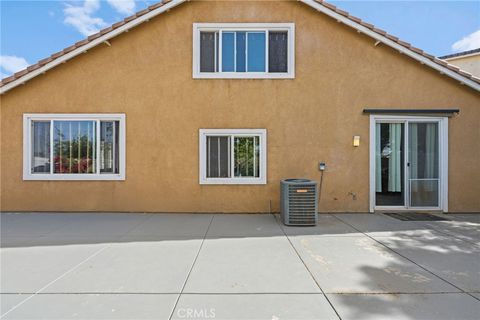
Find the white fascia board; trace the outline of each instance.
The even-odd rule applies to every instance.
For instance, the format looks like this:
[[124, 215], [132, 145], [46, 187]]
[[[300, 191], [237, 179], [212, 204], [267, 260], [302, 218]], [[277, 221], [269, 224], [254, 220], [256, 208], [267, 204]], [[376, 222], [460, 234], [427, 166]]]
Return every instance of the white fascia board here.
[[340, 22], [357, 30], [373, 38], [414, 59], [460, 82], [480, 92], [480, 84], [457, 73], [421, 55], [385, 37], [338, 13], [320, 4], [313, 0], [298, 0], [309, 6], [335, 19]]
[[152, 19], [152, 18], [181, 4], [188, 0], [172, 0], [172, 1], [158, 8], [130, 21], [119, 27], [105, 34], [70, 52], [65, 54], [41, 67], [5, 85], [0, 88], [0, 94], [3, 94], [8, 91], [21, 84], [23, 84], [27, 81], [37, 76], [42, 74], [58, 65], [63, 63], [106, 41], [148, 20]]

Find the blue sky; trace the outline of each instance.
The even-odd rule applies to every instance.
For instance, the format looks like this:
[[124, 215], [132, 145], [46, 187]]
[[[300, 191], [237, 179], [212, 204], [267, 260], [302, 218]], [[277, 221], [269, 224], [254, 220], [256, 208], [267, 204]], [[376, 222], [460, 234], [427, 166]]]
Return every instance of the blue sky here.
[[[117, 21], [156, 2], [156, 1], [115, 0], [41, 1], [0, 0], [1, 17], [0, 24], [0, 76], [4, 77], [54, 53]], [[394, 35], [428, 52], [439, 56], [480, 47], [480, 0], [458, 1], [351, 1], [330, 1], [335, 5], [368, 22], [372, 23]]]

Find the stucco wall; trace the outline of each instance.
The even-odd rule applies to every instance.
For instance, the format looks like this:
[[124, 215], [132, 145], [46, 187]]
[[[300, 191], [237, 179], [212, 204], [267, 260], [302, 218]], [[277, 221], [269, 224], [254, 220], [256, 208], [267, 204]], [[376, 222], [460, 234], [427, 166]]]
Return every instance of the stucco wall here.
[[454, 65], [478, 77], [480, 77], [480, 54], [475, 54], [477, 55], [465, 56], [457, 57], [445, 60]]
[[[368, 212], [369, 174], [369, 118], [361, 113], [364, 108], [460, 108], [460, 115], [449, 121], [450, 156], [449, 197], [450, 211], [480, 211], [480, 94], [382, 45], [375, 47], [374, 40], [351, 29], [298, 2], [203, 2], [193, 1], [182, 5], [112, 40], [112, 47], [100, 46], [1, 96], [1, 210], [17, 210], [94, 211], [268, 212], [270, 199], [274, 211], [279, 211], [279, 179], [287, 177], [306, 177], [319, 180], [318, 161], [325, 161], [328, 166], [324, 179], [320, 211]], [[125, 181], [22, 181], [22, 113], [125, 113], [127, 130], [127, 168]], [[296, 78], [292, 80], [192, 80], [192, 22], [294, 22], [296, 26]], [[268, 166], [267, 185], [247, 186], [198, 185], [198, 132], [199, 128], [266, 128], [268, 132]], [[361, 135], [361, 145], [357, 149], [352, 146], [353, 135]], [[358, 194], [355, 201], [349, 192]]]

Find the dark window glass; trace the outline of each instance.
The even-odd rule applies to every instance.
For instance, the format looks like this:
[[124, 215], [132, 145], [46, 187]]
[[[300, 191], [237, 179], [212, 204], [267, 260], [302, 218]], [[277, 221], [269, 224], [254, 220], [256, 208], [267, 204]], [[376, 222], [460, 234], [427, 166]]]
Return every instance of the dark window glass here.
[[200, 32], [200, 72], [215, 72], [215, 63], [216, 65], [215, 57], [216, 39], [215, 32]]
[[207, 136], [207, 178], [225, 178], [230, 176], [229, 173], [230, 169], [229, 167], [230, 161], [229, 157], [230, 151], [230, 140], [228, 136]]
[[285, 31], [283, 32], [269, 32], [269, 72], [275, 73], [276, 72], [283, 73], [288, 72], [288, 39], [287, 32]]

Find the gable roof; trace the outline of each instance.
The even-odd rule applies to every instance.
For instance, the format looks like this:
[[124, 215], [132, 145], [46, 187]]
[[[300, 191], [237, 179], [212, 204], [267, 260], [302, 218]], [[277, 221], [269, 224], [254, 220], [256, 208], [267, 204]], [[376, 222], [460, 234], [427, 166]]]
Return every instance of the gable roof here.
[[[17, 72], [11, 76], [0, 81], [0, 95], [51, 69], [100, 44], [104, 43], [110, 45], [108, 40], [162, 13], [171, 9], [188, 0], [164, 0], [120, 21], [58, 52], [53, 54], [49, 57], [41, 60], [21, 71]], [[480, 79], [452, 65], [447, 62], [427, 53], [396, 37], [389, 34], [385, 31], [377, 28], [373, 25], [365, 22], [358, 18], [322, 0], [298, 0], [301, 2], [337, 20], [337, 21], [355, 29], [359, 32], [369, 36], [376, 40], [375, 45], [384, 44], [438, 71], [442, 74], [446, 75], [480, 92]]]

